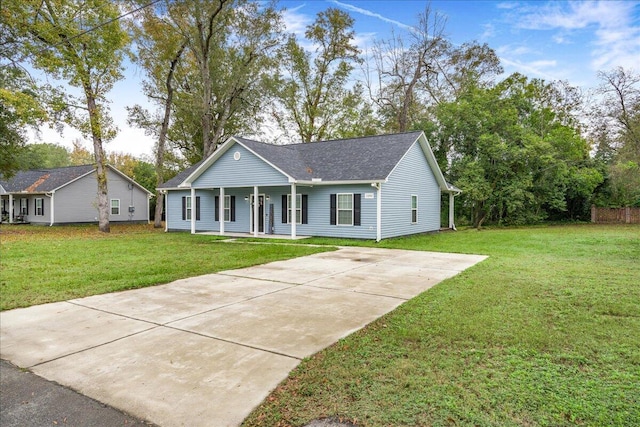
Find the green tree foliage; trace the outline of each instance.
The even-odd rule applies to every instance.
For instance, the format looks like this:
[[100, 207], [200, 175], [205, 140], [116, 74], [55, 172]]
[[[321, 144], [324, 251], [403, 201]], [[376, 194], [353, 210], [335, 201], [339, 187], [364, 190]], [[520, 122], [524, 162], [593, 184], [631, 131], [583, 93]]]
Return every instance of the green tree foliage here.
[[478, 228], [486, 221], [505, 224], [518, 224], [535, 222], [551, 217], [570, 215], [577, 219], [585, 214], [593, 191], [604, 179], [589, 157], [589, 145], [576, 129], [563, 123], [563, 110], [555, 107], [552, 101], [556, 92], [553, 85], [514, 74], [491, 88], [468, 87], [458, 100], [439, 105], [436, 111], [439, 126], [433, 135], [439, 142], [452, 148], [453, 154], [449, 169], [452, 182], [464, 191], [460, 198], [463, 213]]
[[[288, 136], [291, 128], [295, 129], [295, 140], [308, 142], [326, 139], [350, 133], [345, 129], [355, 124], [350, 120], [367, 115], [367, 106], [363, 109], [358, 108], [362, 103], [362, 87], [355, 87], [352, 91], [346, 87], [355, 63], [359, 62], [359, 51], [354, 42], [353, 19], [345, 12], [333, 7], [319, 13], [314, 22], [307, 27], [305, 37], [315, 48], [314, 52], [307, 51], [296, 39], [295, 35], [290, 35], [281, 51], [281, 66], [284, 71], [274, 82], [277, 104], [273, 110], [273, 115], [280, 129]], [[341, 134], [340, 129], [346, 130]]]
[[56, 144], [48, 143], [41, 143], [37, 144], [30, 144], [26, 145], [19, 155], [20, 170], [28, 170], [42, 168], [55, 168], [68, 166], [71, 164], [69, 151], [64, 147]]
[[276, 68], [275, 51], [280, 41], [281, 17], [272, 4], [261, 4], [245, 0], [191, 0], [178, 2], [169, 2], [165, 19], [186, 43], [186, 50], [181, 59], [187, 72], [180, 76], [175, 95], [173, 123], [169, 130], [169, 139], [191, 163], [208, 156], [222, 143], [233, 134], [256, 132], [261, 119], [267, 92], [265, 88], [267, 77], [273, 74]]
[[622, 68], [618, 68], [611, 71], [598, 73], [602, 83], [597, 91], [602, 100], [594, 107], [591, 115], [592, 123], [592, 137], [597, 148], [596, 158], [605, 164], [607, 181], [599, 190], [597, 201], [599, 205], [620, 206], [640, 206], [640, 75]]
[[[21, 161], [25, 157], [24, 146], [26, 139], [25, 131], [29, 126], [35, 127], [44, 121], [48, 115], [37, 94], [37, 89], [35, 84], [24, 70], [16, 65], [3, 60], [0, 64], [0, 174], [6, 178], [12, 176], [15, 172], [25, 168]], [[6, 30], [4, 22], [0, 27], [0, 31]]]
[[71, 113], [67, 117], [68, 123], [92, 139], [95, 161], [97, 168], [99, 230], [109, 233], [109, 218], [107, 194], [107, 184], [103, 143], [113, 138], [116, 132], [108, 113], [106, 95], [116, 81], [123, 77], [121, 64], [128, 42], [127, 34], [120, 26], [118, 4], [105, 0], [24, 0], [3, 3], [3, 19], [15, 34], [20, 46], [20, 52], [31, 60], [32, 65], [53, 77], [81, 90], [82, 95], [76, 98], [67, 92], [68, 103]]

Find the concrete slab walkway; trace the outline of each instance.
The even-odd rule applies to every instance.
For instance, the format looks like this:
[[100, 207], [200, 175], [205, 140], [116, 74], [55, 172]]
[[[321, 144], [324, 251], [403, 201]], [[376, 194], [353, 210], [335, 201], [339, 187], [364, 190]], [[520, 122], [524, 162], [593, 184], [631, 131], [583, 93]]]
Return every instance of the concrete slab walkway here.
[[300, 361], [366, 325], [409, 299], [486, 258], [482, 256], [367, 248], [342, 248], [336, 251], [177, 281], [161, 286], [72, 300], [0, 313], [0, 357], [50, 380], [58, 382], [94, 399], [161, 426], [234, 426], [239, 424]]

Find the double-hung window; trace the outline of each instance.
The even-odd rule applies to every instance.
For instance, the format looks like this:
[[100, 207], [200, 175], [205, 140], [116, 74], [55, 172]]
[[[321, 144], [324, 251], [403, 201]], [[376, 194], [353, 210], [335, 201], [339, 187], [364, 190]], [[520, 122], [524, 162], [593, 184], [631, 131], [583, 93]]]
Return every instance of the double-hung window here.
[[186, 213], [185, 218], [187, 220], [191, 220], [192, 214], [192, 199], [190, 196], [186, 196], [186, 200], [185, 213]]
[[[296, 208], [295, 212], [296, 224], [302, 224], [302, 194], [296, 194]], [[292, 201], [291, 194], [287, 194], [287, 208], [288, 216], [287, 216], [289, 225], [292, 221]]]
[[28, 199], [24, 198], [21, 198], [20, 201], [20, 214], [23, 215], [28, 215]]
[[411, 223], [415, 225], [418, 221], [418, 196], [416, 195], [411, 195]]
[[42, 198], [36, 198], [35, 201], [35, 215], [38, 216], [44, 216], [44, 210], [43, 203], [44, 199]]
[[111, 199], [110, 202], [110, 211], [111, 215], [120, 215], [120, 200], [118, 199]]
[[225, 195], [224, 198], [224, 222], [230, 222], [231, 220], [231, 196], [229, 195]]
[[338, 193], [337, 196], [337, 225], [353, 225], [353, 193]]

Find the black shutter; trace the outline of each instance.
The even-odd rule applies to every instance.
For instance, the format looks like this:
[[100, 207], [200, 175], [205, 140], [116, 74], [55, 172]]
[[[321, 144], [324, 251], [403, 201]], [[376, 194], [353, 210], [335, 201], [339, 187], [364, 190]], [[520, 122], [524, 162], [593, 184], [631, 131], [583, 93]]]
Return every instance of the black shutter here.
[[214, 199], [214, 211], [215, 209], [214, 219], [215, 221], [219, 221], [219, 211], [220, 203], [219, 196], [215, 196]]
[[302, 202], [302, 224], [308, 224], [308, 210], [307, 206], [308, 200], [308, 195], [303, 195], [301, 196]]
[[29, 209], [28, 198], [26, 201], [26, 212], [25, 212], [27, 216], [29, 213]]
[[186, 197], [182, 197], [182, 220], [186, 220]]
[[337, 198], [336, 194], [330, 194], [330, 225], [336, 225], [337, 213]]
[[231, 222], [235, 222], [235, 196], [233, 195], [231, 196], [230, 197], [230, 220]]
[[196, 209], [196, 220], [200, 220], [200, 196], [196, 196], [195, 211]]
[[288, 222], [288, 207], [287, 200], [288, 196], [284, 193], [282, 196], [281, 208], [282, 206], [282, 216], [281, 214], [282, 219], [282, 223], [285, 224]]
[[354, 219], [354, 226], [360, 226], [361, 224], [361, 194], [355, 194], [353, 195]]

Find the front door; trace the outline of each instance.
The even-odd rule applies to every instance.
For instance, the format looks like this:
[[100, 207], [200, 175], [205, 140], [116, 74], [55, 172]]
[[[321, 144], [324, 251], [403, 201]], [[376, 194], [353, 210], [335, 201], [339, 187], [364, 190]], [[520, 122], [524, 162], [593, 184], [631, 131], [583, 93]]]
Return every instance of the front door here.
[[[258, 233], [264, 233], [265, 221], [265, 210], [264, 205], [265, 195], [258, 195]], [[251, 221], [250, 219], [251, 225], [251, 232], [254, 232], [254, 215], [253, 211], [254, 207], [254, 197], [255, 196], [251, 195], [251, 201], [250, 206], [251, 210], [250, 215]]]

